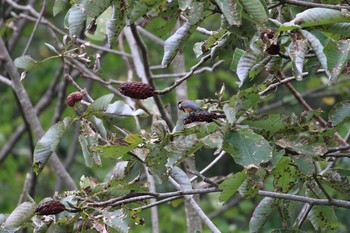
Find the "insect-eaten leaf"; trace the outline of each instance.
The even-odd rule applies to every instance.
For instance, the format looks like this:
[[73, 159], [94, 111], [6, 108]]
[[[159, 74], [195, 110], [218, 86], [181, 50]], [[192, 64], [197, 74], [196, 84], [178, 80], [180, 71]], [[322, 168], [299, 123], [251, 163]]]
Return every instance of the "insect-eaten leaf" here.
[[231, 197], [237, 191], [241, 184], [245, 181], [248, 176], [245, 170], [240, 172], [238, 172], [223, 181], [218, 187], [224, 191], [220, 194], [220, 198], [219, 198], [221, 202], [227, 202]]

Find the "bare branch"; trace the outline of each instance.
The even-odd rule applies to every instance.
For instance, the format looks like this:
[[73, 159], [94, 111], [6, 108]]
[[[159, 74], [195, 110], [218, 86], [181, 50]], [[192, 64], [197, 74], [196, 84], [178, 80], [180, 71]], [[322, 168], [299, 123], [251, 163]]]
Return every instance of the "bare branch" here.
[[285, 3], [298, 6], [313, 8], [316, 7], [325, 8], [341, 10], [342, 9], [350, 10], [350, 6], [339, 5], [325, 4], [309, 2], [296, 0], [280, 0], [281, 3]]
[[1, 82], [10, 87], [13, 88], [13, 85], [11, 80], [1, 75], [0, 76], [0, 82]]

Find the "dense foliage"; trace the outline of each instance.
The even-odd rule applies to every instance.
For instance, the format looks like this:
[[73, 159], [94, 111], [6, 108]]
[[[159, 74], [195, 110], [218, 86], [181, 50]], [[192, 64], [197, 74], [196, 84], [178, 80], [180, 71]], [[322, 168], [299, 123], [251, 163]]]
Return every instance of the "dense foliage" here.
[[[349, 97], [350, 3], [338, 1], [191, 0], [84, 0], [47, 2], [2, 0], [0, 26], [0, 87], [3, 113], [0, 117], [0, 152], [2, 191], [0, 203], [1, 231], [12, 232], [27, 228], [36, 232], [258, 232], [344, 231], [350, 227], [347, 217], [350, 191], [348, 162], [350, 102], [346, 101]], [[198, 112], [180, 112], [187, 109], [175, 103], [186, 98], [193, 99], [192, 107]]]

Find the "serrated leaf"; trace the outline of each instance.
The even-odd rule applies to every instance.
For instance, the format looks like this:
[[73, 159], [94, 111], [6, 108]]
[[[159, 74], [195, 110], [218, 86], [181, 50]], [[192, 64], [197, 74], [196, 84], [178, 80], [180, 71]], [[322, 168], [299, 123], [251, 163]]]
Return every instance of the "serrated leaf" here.
[[133, 7], [130, 11], [129, 15], [130, 23], [132, 23], [139, 19], [139, 18], [143, 16], [148, 12], [154, 8], [155, 8], [163, 2], [162, 0], [139, 0]]
[[61, 12], [68, 8], [69, 4], [69, 1], [67, 0], [55, 0], [53, 8], [53, 16], [55, 16]]
[[347, 65], [349, 57], [350, 47], [350, 40], [335, 41], [335, 40], [330, 39], [325, 47], [323, 52], [327, 57], [327, 63], [329, 71], [331, 75], [331, 80], [333, 80], [337, 78], [342, 72], [345, 66]]
[[124, 138], [126, 139], [120, 139], [116, 141], [114, 145], [99, 146], [93, 147], [93, 151], [97, 152], [103, 156], [107, 158], [111, 158], [114, 159], [119, 158], [138, 146], [139, 144], [143, 142], [142, 138], [139, 135], [135, 134], [129, 134]]
[[77, 34], [83, 26], [85, 22], [86, 17], [83, 11], [79, 6], [75, 5], [72, 7], [71, 7], [66, 16], [67, 20], [66, 19], [67, 24], [66, 26], [68, 27], [70, 36], [76, 36]]
[[111, 4], [112, 0], [97, 0], [99, 1], [93, 0], [87, 0], [83, 2], [83, 11], [84, 11], [86, 16], [88, 16], [92, 18], [96, 18], [102, 14]]
[[255, 0], [239, 0], [240, 4], [242, 5], [244, 9], [257, 23], [261, 25], [267, 23], [268, 19], [268, 13], [266, 3], [265, 1]]
[[330, 112], [328, 117], [330, 122], [332, 123], [332, 126], [336, 126], [339, 124], [340, 124], [349, 119], [350, 115], [350, 101], [344, 101], [336, 104]]
[[261, 232], [264, 225], [267, 221], [272, 213], [276, 208], [274, 204], [274, 199], [269, 197], [264, 197], [255, 209], [249, 223], [249, 232], [254, 233]]
[[299, 170], [294, 166], [292, 161], [288, 158], [286, 157], [282, 157], [278, 162], [276, 166], [272, 171], [272, 176], [273, 174], [274, 178], [273, 182], [275, 191], [285, 193], [289, 192], [295, 185], [300, 178], [299, 176], [300, 174]]
[[35, 60], [31, 57], [27, 55], [19, 57], [14, 60], [14, 63], [17, 68], [20, 68], [26, 71], [30, 71], [37, 66], [37, 65], [41, 63]]
[[223, 13], [223, 14], [225, 17], [230, 26], [234, 25], [239, 27], [241, 25], [242, 21], [242, 12], [243, 8], [239, 1], [231, 0], [215, 0], [215, 1]]
[[231, 197], [237, 190], [240, 186], [246, 179], [248, 176], [245, 170], [240, 172], [238, 172], [223, 181], [219, 186], [219, 188], [223, 190], [221, 194], [220, 193], [220, 198], [219, 198], [221, 202], [227, 202]]
[[260, 135], [255, 133], [251, 130], [246, 128], [239, 128], [234, 131], [228, 133], [225, 137], [224, 141], [223, 148], [226, 152], [230, 153], [233, 158], [235, 162], [243, 166], [247, 166], [253, 164], [257, 165], [261, 163], [269, 161], [272, 157], [272, 148], [268, 142]]
[[124, 20], [126, 13], [126, 7], [123, 1], [119, 1], [119, 3], [115, 4], [114, 7], [114, 13], [113, 18], [108, 20], [106, 24], [106, 33], [109, 47], [112, 47], [113, 42], [114, 42], [119, 35], [120, 33], [123, 29], [125, 25], [125, 18]]
[[171, 176], [181, 187], [181, 189], [185, 191], [192, 190], [192, 184], [187, 174], [178, 167], [173, 167], [171, 171]]
[[187, 22], [181, 26], [174, 34], [165, 41], [164, 48], [164, 53], [161, 65], [163, 68], [168, 67], [176, 55], [178, 51], [182, 46], [185, 41], [189, 38], [192, 33], [191, 31], [196, 27], [192, 25], [188, 22]]
[[333, 230], [337, 227], [338, 223], [338, 221], [334, 211], [334, 208], [329, 206], [321, 206], [315, 205], [317, 206], [313, 206], [308, 216], [309, 221], [311, 222], [314, 227], [316, 231], [320, 231], [325, 232]]
[[34, 172], [38, 175], [44, 167], [46, 164], [51, 155], [56, 149], [61, 139], [67, 128], [70, 124], [72, 119], [68, 118], [64, 118], [66, 119], [62, 122], [59, 122], [51, 126], [41, 139], [38, 142], [34, 150], [33, 161], [33, 166]]
[[306, 40], [294, 40], [290, 45], [287, 50], [289, 55], [291, 59], [294, 76], [296, 79], [297, 80], [302, 80], [303, 76], [302, 76], [305, 58], [305, 57], [307, 53], [307, 47]]
[[107, 94], [97, 99], [90, 105], [88, 107], [86, 111], [91, 112], [97, 112], [106, 110], [106, 109], [112, 100], [114, 96], [113, 94]]
[[324, 47], [323, 46], [316, 36], [315, 36], [311, 33], [305, 30], [300, 30], [300, 31], [304, 37], [305, 38], [309, 41], [310, 45], [314, 51], [317, 57], [317, 58], [328, 77], [331, 79], [331, 75], [329, 72], [328, 68], [327, 57], [324, 53], [323, 51]]
[[167, 172], [166, 165], [169, 154], [169, 152], [163, 148], [166, 142], [166, 140], [165, 140], [160, 144], [156, 144], [152, 146], [149, 153], [146, 157], [145, 162], [147, 166], [150, 173], [154, 176], [155, 180], [159, 183], [167, 179]]
[[36, 210], [36, 205], [30, 202], [24, 202], [17, 206], [16, 208], [7, 218], [4, 224], [2, 225], [5, 230], [9, 230], [10, 232], [14, 232], [16, 231], [34, 216], [35, 208]]
[[237, 75], [240, 81], [239, 83], [240, 87], [243, 83], [248, 77], [250, 70], [258, 60], [258, 55], [253, 52], [254, 51], [248, 50], [241, 56], [238, 62], [237, 69]]
[[339, 10], [324, 8], [312, 8], [304, 11], [296, 15], [292, 22], [303, 27], [309, 27], [323, 25], [337, 23], [346, 22], [350, 22], [350, 18]]

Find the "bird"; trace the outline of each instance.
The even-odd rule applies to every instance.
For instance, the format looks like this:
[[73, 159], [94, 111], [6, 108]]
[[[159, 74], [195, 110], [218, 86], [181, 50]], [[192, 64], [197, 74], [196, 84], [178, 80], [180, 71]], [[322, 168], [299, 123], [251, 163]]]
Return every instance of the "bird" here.
[[182, 111], [187, 112], [191, 114], [192, 113], [203, 113], [207, 114], [208, 112], [204, 110], [200, 107], [193, 101], [189, 100], [183, 100], [179, 102], [178, 103], [178, 109]]

